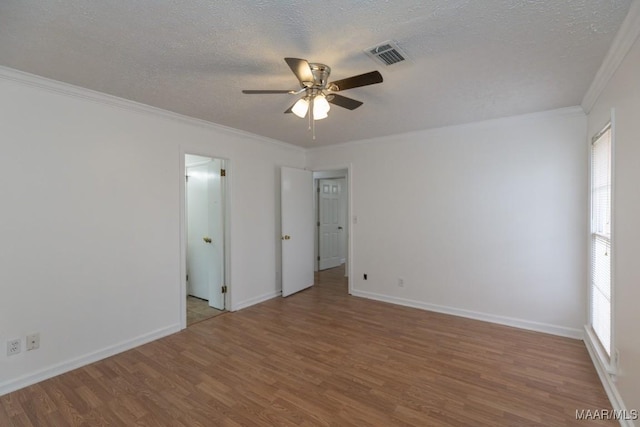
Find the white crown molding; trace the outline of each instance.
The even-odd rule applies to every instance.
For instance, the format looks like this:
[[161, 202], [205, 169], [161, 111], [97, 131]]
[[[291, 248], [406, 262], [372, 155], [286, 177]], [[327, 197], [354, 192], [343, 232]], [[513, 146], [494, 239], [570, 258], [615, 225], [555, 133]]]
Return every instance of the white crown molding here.
[[453, 129], [480, 129], [493, 126], [500, 123], [525, 123], [533, 120], [550, 119], [561, 117], [584, 117], [585, 113], [581, 106], [571, 106], [562, 108], [511, 116], [508, 116], [485, 120], [441, 127], [413, 131], [402, 133], [383, 136], [360, 140], [351, 141], [343, 143], [307, 148], [307, 152], [312, 152], [325, 150], [339, 147], [343, 148], [347, 147], [386, 141], [390, 139], [407, 138], [414, 136], [437, 135], [443, 132], [447, 132]]
[[6, 80], [76, 98], [134, 112], [153, 115], [185, 124], [211, 129], [246, 138], [266, 142], [280, 147], [294, 150], [300, 152], [306, 152], [305, 148], [281, 141], [248, 132], [173, 112], [134, 101], [50, 79], [6, 67], [0, 66], [0, 80]]
[[628, 53], [634, 43], [640, 34], [640, 0], [633, 0], [629, 11], [611, 45], [595, 77], [585, 95], [582, 102], [582, 107], [587, 114], [590, 112], [598, 98]]
[[24, 72], [6, 67], [0, 66], [0, 80], [6, 80], [60, 94], [125, 110], [161, 117], [186, 124], [224, 132], [241, 137], [266, 142], [284, 148], [305, 153], [340, 147], [383, 141], [389, 138], [404, 137], [428, 133], [445, 131], [455, 128], [480, 127], [489, 126], [504, 121], [526, 121], [548, 117], [584, 115], [583, 107], [570, 107], [486, 120], [456, 125], [414, 131], [362, 140], [351, 141], [344, 143], [307, 148], [207, 121], [183, 115], [177, 113], [107, 94]]

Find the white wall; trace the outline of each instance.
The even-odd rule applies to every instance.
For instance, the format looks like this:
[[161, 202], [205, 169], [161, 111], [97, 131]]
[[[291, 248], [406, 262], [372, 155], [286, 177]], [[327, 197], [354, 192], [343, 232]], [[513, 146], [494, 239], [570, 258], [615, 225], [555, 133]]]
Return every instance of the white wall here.
[[592, 136], [610, 120], [611, 108], [615, 109], [614, 136], [614, 174], [613, 235], [612, 239], [614, 300], [613, 325], [614, 346], [619, 352], [619, 366], [616, 383], [617, 388], [627, 409], [640, 409], [640, 311], [638, 307], [640, 300], [640, 266], [638, 259], [640, 252], [640, 89], [639, 81], [640, 71], [640, 40], [637, 39], [619, 67], [598, 98], [588, 117], [588, 136]]
[[[41, 333], [41, 349], [11, 357], [0, 351], [0, 394], [48, 376], [180, 329], [180, 158], [184, 152], [228, 159], [231, 188], [231, 298], [235, 310], [278, 294], [279, 288], [279, 165], [301, 167], [306, 161], [301, 149], [135, 105], [0, 68], [0, 296], [0, 343], [37, 331]], [[352, 213], [359, 221], [350, 230], [354, 252], [352, 285], [354, 294], [577, 337], [585, 318], [587, 271], [587, 125], [583, 112], [569, 109], [401, 135], [311, 150], [306, 155], [308, 169], [351, 164]], [[638, 407], [640, 352], [633, 330], [639, 319], [634, 308], [639, 272], [633, 263], [635, 254], [640, 253], [637, 220], [640, 209], [637, 190], [638, 126], [633, 119], [640, 109], [638, 86], [630, 84], [640, 70], [637, 44], [589, 116], [589, 133], [603, 124], [611, 106], [616, 107], [616, 333], [621, 359], [620, 387], [629, 407]], [[397, 278], [404, 278], [404, 287], [397, 287]]]
[[[305, 159], [301, 149], [176, 116], [98, 94], [0, 68], [0, 296], [0, 394], [179, 329], [181, 320], [180, 263], [180, 188], [184, 181], [179, 165], [183, 152], [230, 159], [231, 201], [231, 300], [235, 309], [278, 294], [276, 282], [279, 212], [276, 196], [280, 165], [303, 167]], [[7, 358], [4, 349], [5, 341], [35, 332], [41, 333], [40, 350], [21, 353]]]
[[[353, 250], [353, 294], [419, 307], [494, 321], [564, 335], [579, 337], [585, 320], [586, 282], [586, 235], [587, 179], [586, 118], [580, 107], [556, 111], [394, 136], [311, 150], [307, 155], [307, 166], [312, 169], [327, 164], [352, 164], [352, 215], [358, 218], [351, 231]], [[404, 278], [404, 287], [397, 286], [399, 277]]]

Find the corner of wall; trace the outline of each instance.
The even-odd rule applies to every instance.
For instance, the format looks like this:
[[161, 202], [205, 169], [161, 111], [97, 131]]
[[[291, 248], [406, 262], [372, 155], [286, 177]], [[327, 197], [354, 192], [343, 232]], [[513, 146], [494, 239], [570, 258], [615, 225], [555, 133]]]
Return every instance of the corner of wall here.
[[587, 115], [593, 107], [601, 93], [631, 48], [633, 44], [640, 34], [640, 1], [636, 0], [632, 2], [630, 9], [617, 34], [594, 79], [586, 93], [581, 105]]

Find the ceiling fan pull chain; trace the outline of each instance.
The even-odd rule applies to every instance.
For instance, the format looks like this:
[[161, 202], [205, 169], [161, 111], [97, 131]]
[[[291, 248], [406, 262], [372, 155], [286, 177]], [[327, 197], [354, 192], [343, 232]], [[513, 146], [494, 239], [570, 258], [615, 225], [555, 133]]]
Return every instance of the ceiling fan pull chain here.
[[310, 100], [309, 118], [312, 132], [312, 139], [315, 140], [315, 123], [314, 112], [315, 96], [313, 96]]

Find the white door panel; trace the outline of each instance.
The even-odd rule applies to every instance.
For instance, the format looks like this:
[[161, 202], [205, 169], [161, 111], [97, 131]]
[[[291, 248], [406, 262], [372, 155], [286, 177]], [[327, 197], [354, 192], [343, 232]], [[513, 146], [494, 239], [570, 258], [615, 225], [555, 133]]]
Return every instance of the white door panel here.
[[209, 300], [209, 274], [207, 266], [207, 260], [211, 255], [209, 248], [202, 238], [209, 234], [207, 214], [208, 208], [207, 182], [208, 164], [191, 167], [187, 169], [187, 250], [188, 294], [205, 300]]
[[309, 287], [313, 285], [314, 273], [313, 256], [314, 252], [313, 245], [314, 240], [313, 233], [314, 228], [313, 219], [313, 181], [312, 172], [294, 168], [282, 167], [281, 174], [281, 214], [282, 236], [282, 296], [287, 296]]
[[223, 199], [222, 180], [220, 172], [223, 167], [222, 161], [218, 159], [214, 159], [211, 163], [209, 169], [209, 192], [209, 212], [208, 216], [210, 235], [212, 241], [210, 244], [212, 253], [209, 284], [210, 288], [209, 306], [222, 310], [225, 308], [224, 303], [224, 295], [222, 292], [222, 287], [224, 283], [224, 232]]
[[341, 234], [344, 232], [340, 225], [340, 199], [341, 190], [340, 181], [333, 179], [321, 179], [319, 182], [319, 208], [320, 216], [319, 220], [320, 224], [320, 237], [319, 250], [320, 256], [319, 269], [322, 270], [339, 266], [341, 261], [340, 246]]
[[186, 168], [187, 174], [187, 200], [186, 204], [187, 216], [187, 293], [194, 296], [208, 301], [210, 306], [220, 309], [224, 309], [224, 298], [221, 290], [224, 276], [224, 252], [223, 211], [222, 188], [220, 175], [221, 161], [213, 158], [210, 162]]

